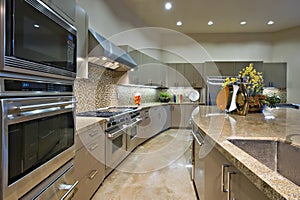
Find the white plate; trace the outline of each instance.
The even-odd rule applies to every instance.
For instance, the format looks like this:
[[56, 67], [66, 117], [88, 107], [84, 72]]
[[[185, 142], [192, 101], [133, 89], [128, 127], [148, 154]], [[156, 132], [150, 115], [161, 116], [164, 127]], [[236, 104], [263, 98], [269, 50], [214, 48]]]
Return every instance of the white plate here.
[[189, 99], [192, 101], [197, 101], [198, 100], [200, 96], [198, 91], [194, 90], [192, 91], [191, 91], [189, 95]]

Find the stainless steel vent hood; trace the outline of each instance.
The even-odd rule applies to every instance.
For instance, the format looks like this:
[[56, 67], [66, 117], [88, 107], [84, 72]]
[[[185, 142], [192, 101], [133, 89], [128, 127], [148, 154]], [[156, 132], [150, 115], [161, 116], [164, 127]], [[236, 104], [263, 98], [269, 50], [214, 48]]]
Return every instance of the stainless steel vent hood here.
[[88, 61], [94, 64], [100, 65], [113, 70], [120, 71], [126, 71], [132, 68], [137, 66], [137, 65], [133, 59], [131, 58], [129, 54], [106, 39], [93, 30], [89, 28], [88, 41]]

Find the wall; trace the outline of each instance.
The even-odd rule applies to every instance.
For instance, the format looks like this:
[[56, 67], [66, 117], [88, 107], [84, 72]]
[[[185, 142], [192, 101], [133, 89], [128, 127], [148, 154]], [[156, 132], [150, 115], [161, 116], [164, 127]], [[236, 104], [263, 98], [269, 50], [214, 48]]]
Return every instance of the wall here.
[[300, 78], [299, 80], [300, 68], [300, 27], [294, 28], [278, 32], [274, 34], [273, 55], [273, 62], [279, 61], [283, 61], [287, 62], [287, 101], [291, 103], [300, 103]]
[[173, 53], [173, 55], [167, 54], [163, 56], [163, 62], [182, 62], [182, 59], [175, 58], [179, 56], [192, 63], [196, 63], [214, 60], [215, 61], [246, 61], [250, 60], [257, 61], [266, 61], [270, 62], [272, 59], [272, 39], [271, 34], [267, 33], [260, 33], [252, 34], [254, 33], [236, 34], [202, 34], [187, 34], [187, 36], [183, 36], [178, 34], [174, 34], [168, 35], [163, 36], [163, 42], [162, 47], [163, 49]]

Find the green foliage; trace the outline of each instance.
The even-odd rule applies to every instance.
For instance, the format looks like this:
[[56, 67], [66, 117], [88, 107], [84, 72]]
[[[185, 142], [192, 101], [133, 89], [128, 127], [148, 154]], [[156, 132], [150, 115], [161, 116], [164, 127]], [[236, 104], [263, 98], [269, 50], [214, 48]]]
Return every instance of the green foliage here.
[[271, 96], [267, 95], [265, 100], [265, 104], [270, 107], [273, 108], [277, 106], [275, 105], [281, 102], [279, 101], [281, 101], [279, 96], [276, 96], [275, 94]]

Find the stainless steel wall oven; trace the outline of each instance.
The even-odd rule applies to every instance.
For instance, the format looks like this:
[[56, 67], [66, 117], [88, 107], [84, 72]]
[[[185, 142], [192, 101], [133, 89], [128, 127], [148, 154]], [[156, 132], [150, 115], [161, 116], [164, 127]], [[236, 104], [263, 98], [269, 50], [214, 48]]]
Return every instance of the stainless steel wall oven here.
[[1, 30], [5, 30], [1, 32], [1, 62], [0, 69], [4, 72], [13, 72], [29, 74], [33, 75], [64, 79], [75, 79], [76, 75], [76, 29], [44, 3], [40, 0], [1, 0]]
[[[31, 79], [25, 79], [20, 76], [18, 78], [0, 77], [0, 85], [1, 97], [0, 101], [1, 117], [1, 163], [2, 169], [1, 174], [2, 186], [1, 184], [2, 192], [1, 197], [5, 199], [18, 199], [42, 182], [61, 167], [74, 158], [75, 152], [74, 137], [75, 139], [75, 98], [72, 96], [73, 92], [73, 87], [72, 82], [61, 82], [43, 78], [37, 80]], [[66, 95], [59, 95], [62, 93]]]

